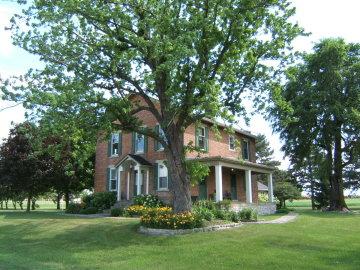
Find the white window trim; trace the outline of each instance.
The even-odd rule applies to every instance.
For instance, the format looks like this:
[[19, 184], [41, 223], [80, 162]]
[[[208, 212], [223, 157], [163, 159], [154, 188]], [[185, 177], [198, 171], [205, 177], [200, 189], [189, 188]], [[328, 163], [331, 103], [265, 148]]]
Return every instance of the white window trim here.
[[[236, 151], [236, 147], [235, 136], [233, 135], [229, 135], [228, 140], [229, 150], [232, 151]], [[230, 138], [233, 138], [234, 148], [232, 149], [231, 147]]]
[[[242, 139], [243, 142], [244, 140], [247, 144], [247, 151], [248, 157], [246, 158], [243, 157], [244, 160], [250, 160], [250, 147], [249, 140], [247, 139]], [[243, 156], [243, 149], [241, 149], [241, 153]], [[243, 147], [243, 143], [241, 146]]]
[[[159, 152], [164, 151], [164, 147], [160, 142], [156, 142], [159, 144], [159, 149], [156, 150], [156, 152]], [[158, 123], [155, 125], [159, 127], [159, 135], [161, 131], [163, 132], [161, 127], [159, 123]]]
[[167, 188], [160, 188], [160, 166], [165, 166], [166, 168], [164, 161], [165, 160], [157, 160], [156, 162], [158, 165], [157, 183], [157, 191], [169, 191], [169, 175], [168, 177], [169, 173], [167, 169]]
[[[205, 131], [206, 127], [204, 126], [199, 126], [195, 128], [198, 129], [202, 129], [204, 131], [204, 135], [203, 136], [199, 134], [198, 136], [197, 134], [197, 130], [195, 130], [195, 136], [196, 142], [199, 148], [200, 149], [205, 151], [206, 149], [206, 129]], [[200, 137], [204, 138], [204, 147], [200, 148], [199, 143], [198, 137], [199, 138]]]
[[[109, 191], [117, 191], [118, 187], [118, 178], [117, 173], [118, 173], [116, 168], [113, 166], [107, 168], [111, 169], [110, 170], [109, 181], [108, 185], [109, 183]], [[116, 187], [115, 189], [111, 189], [111, 183], [114, 179], [111, 178], [111, 173], [112, 175], [111, 171], [114, 170], [115, 170], [115, 187]]]
[[[111, 139], [110, 137], [111, 142], [110, 151], [111, 154], [110, 157], [118, 157], [119, 155], [119, 153], [115, 154], [113, 154], [113, 149], [114, 151], [113, 146], [114, 146], [113, 141], [113, 136], [120, 133], [120, 131], [116, 132], [111, 133]], [[119, 136], [118, 134], [119, 138], [118, 144], [120, 144], [120, 134]], [[118, 146], [118, 150], [119, 152], [119, 148]]]

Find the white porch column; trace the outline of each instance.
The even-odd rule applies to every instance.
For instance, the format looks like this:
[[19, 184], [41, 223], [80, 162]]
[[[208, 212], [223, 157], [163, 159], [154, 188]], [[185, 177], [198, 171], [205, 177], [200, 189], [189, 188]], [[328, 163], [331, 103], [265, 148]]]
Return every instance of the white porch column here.
[[136, 179], [137, 191], [137, 195], [140, 195], [141, 193], [141, 173], [140, 166], [136, 166], [135, 169], [136, 171], [137, 169]]
[[117, 186], [118, 184], [117, 189], [117, 201], [120, 201], [121, 199], [121, 173], [122, 169], [121, 166], [119, 166], [117, 172]]
[[127, 190], [126, 197], [128, 201], [130, 199], [129, 190], [130, 186], [129, 188], [130, 184], [130, 171], [128, 171], [127, 176]]
[[222, 182], [222, 165], [218, 164], [220, 165], [215, 165], [215, 173], [216, 191], [216, 201], [222, 201], [223, 199]]
[[149, 169], [147, 169], [146, 172], [146, 178], [145, 193], [146, 195], [149, 194]]
[[245, 170], [245, 174], [246, 190], [246, 202], [250, 204], [253, 203], [252, 192], [252, 185], [251, 170]]
[[273, 203], [274, 202], [273, 187], [272, 173], [268, 174], [268, 194], [269, 202]]

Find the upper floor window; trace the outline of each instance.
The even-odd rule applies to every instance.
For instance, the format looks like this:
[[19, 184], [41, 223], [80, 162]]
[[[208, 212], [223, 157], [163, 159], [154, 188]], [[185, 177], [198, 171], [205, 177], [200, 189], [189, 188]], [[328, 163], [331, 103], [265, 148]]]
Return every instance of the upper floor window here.
[[[165, 133], [164, 132], [158, 123], [155, 127], [155, 131], [159, 136], [160, 137], [164, 140], [166, 141]], [[159, 141], [155, 140], [155, 151], [160, 151], [164, 150], [164, 147]]]
[[117, 189], [117, 170], [114, 168], [110, 168], [109, 183], [109, 191], [116, 191]]
[[242, 158], [245, 160], [249, 160], [249, 142], [246, 140], [242, 140]]
[[135, 133], [135, 153], [144, 153], [145, 147], [145, 136], [142, 134]]
[[120, 137], [119, 133], [115, 133], [111, 134], [111, 151], [110, 149], [111, 156], [115, 156], [119, 155], [119, 142], [120, 144], [119, 135]]
[[158, 165], [158, 189], [161, 190], [168, 190], [168, 170], [164, 163], [163, 162], [159, 162]]
[[235, 136], [233, 135], [229, 135], [229, 149], [231, 150], [235, 150], [235, 146], [236, 148], [235, 143]]
[[197, 128], [196, 129], [196, 146], [203, 150], [208, 151], [208, 128], [204, 127], [199, 127]]

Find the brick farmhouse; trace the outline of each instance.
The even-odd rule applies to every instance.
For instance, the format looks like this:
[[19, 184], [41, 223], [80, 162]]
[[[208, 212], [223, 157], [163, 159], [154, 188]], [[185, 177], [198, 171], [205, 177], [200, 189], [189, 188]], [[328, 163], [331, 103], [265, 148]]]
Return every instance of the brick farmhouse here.
[[[226, 199], [232, 199], [234, 208], [246, 205], [258, 206], [258, 188], [257, 175], [266, 174], [268, 178], [269, 204], [273, 210], [273, 189], [272, 176], [273, 168], [255, 163], [255, 136], [249, 132], [236, 128], [233, 133], [227, 133], [225, 125], [217, 123], [218, 129], [217, 135], [211, 128], [215, 123], [209, 119], [203, 119], [200, 125], [191, 125], [185, 130], [184, 139], [185, 146], [191, 142], [205, 151], [201, 153], [193, 152], [187, 154], [186, 158], [190, 160], [198, 160], [207, 164], [210, 169], [209, 175], [200, 183], [192, 187], [191, 194], [193, 200], [204, 199], [212, 199], [219, 201]], [[171, 182], [166, 165], [166, 158], [162, 145], [153, 139], [140, 134], [119, 131], [111, 134], [107, 140], [99, 137], [96, 149], [95, 182], [95, 192], [108, 191], [116, 191], [118, 202], [130, 202], [133, 196], [141, 194], [156, 194], [164, 201], [168, 203], [172, 202]], [[142, 121], [144, 126], [153, 128], [158, 132], [162, 131], [153, 115], [146, 111], [142, 111], [136, 114]]]

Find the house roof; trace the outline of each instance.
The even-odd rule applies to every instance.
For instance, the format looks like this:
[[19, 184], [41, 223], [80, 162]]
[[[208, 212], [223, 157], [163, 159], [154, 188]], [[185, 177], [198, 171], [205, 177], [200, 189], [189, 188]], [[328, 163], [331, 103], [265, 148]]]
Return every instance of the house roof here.
[[226, 166], [224, 167], [236, 168], [244, 170], [251, 170], [258, 173], [272, 173], [277, 168], [273, 167], [244, 160], [219, 156], [210, 156], [210, 157], [188, 158], [188, 160], [195, 160], [213, 165], [220, 164]]
[[268, 187], [264, 184], [258, 181], [257, 180], [258, 191], [268, 191]]
[[[244, 130], [239, 128], [233, 127], [232, 127], [235, 132], [255, 139], [257, 138], [257, 136], [253, 134], [249, 131]], [[223, 123], [221, 123], [205, 117], [205, 118], [202, 119], [202, 121], [219, 126], [224, 128], [231, 127], [230, 125], [227, 125]]]

